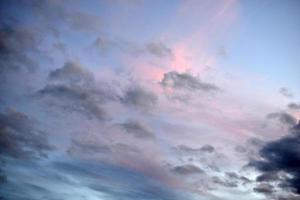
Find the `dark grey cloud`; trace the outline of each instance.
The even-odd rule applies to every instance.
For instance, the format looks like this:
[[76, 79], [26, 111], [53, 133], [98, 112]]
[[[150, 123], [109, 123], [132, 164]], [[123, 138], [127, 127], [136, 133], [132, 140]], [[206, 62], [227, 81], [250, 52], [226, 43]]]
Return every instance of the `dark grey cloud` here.
[[53, 146], [49, 144], [46, 133], [36, 128], [34, 122], [26, 115], [20, 112], [16, 111], [12, 109], [8, 109], [5, 113], [0, 113], [0, 154], [2, 155], [20, 159], [32, 158], [47, 157], [47, 153], [51, 150], [53, 150]]
[[199, 78], [188, 73], [179, 73], [175, 71], [170, 71], [172, 72], [165, 73], [163, 78], [160, 83], [163, 87], [171, 87], [177, 89], [182, 89], [194, 91], [198, 91], [215, 92], [220, 90], [221, 89], [213, 84], [204, 82], [199, 79]]
[[121, 101], [125, 104], [136, 107], [141, 108], [147, 110], [153, 108], [156, 104], [158, 100], [158, 97], [152, 92], [140, 87], [133, 87], [126, 90], [124, 95], [121, 99]]
[[293, 97], [293, 94], [289, 89], [285, 88], [280, 88], [279, 90], [280, 94], [281, 94], [286, 97], [290, 98]]
[[267, 116], [268, 119], [277, 119], [282, 123], [289, 126], [294, 126], [298, 123], [297, 122], [296, 118], [289, 114], [290, 113], [282, 112], [275, 112], [273, 113], [269, 113]]
[[276, 173], [271, 172], [269, 173], [265, 172], [267, 173], [264, 173], [256, 177], [256, 181], [259, 182], [271, 182], [275, 181], [279, 179], [279, 175]]
[[137, 138], [148, 139], [154, 138], [154, 135], [150, 129], [145, 126], [145, 125], [140, 122], [136, 120], [130, 120], [126, 122], [119, 125], [127, 132], [125, 133], [127, 133]]
[[274, 187], [272, 185], [264, 183], [263, 183], [261, 184], [260, 184], [254, 188], [253, 187], [253, 191], [258, 193], [262, 193], [266, 195], [271, 195], [274, 191]]
[[187, 165], [182, 165], [173, 167], [171, 170], [171, 172], [181, 175], [189, 175], [202, 174], [205, 172], [202, 169], [197, 166], [190, 164], [185, 164]]
[[[257, 177], [257, 182], [279, 182], [282, 189], [291, 189], [296, 194], [300, 195], [300, 139], [300, 125], [299, 123], [292, 128], [291, 129], [291, 133], [287, 136], [281, 138], [277, 140], [266, 143], [259, 151], [260, 159], [252, 160], [250, 161], [249, 166], [253, 167], [262, 173], [261, 175]], [[280, 173], [285, 173], [290, 176], [279, 176]]]
[[288, 106], [289, 109], [294, 110], [300, 110], [300, 103], [289, 103]]

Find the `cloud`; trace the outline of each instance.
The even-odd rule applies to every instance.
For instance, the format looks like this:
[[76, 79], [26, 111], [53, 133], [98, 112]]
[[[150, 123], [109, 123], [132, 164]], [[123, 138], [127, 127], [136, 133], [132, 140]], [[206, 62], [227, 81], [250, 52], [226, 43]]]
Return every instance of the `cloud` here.
[[278, 119], [282, 124], [290, 126], [294, 126], [298, 123], [297, 122], [296, 118], [289, 114], [290, 113], [280, 112], [276, 112], [272, 113], [269, 113], [267, 116], [268, 119]]
[[84, 68], [84, 67], [77, 63], [73, 62], [66, 62], [63, 66], [62, 68], [59, 68], [50, 72], [49, 76], [49, 80], [56, 81], [66, 81], [73, 84], [91, 84], [94, 82], [94, 78], [92, 73], [85, 69]]
[[244, 176], [240, 175], [235, 172], [226, 172], [226, 176], [229, 180], [234, 181], [238, 182], [237, 183], [239, 182], [243, 184], [246, 184], [251, 183], [251, 180]]
[[166, 44], [161, 41], [156, 41], [146, 42], [142, 44], [138, 44], [133, 42], [118, 38], [114, 39], [102, 36], [98, 36], [96, 40], [94, 41], [93, 46], [97, 48], [103, 53], [105, 53], [116, 50], [129, 55], [136, 56], [153, 56], [157, 58], [171, 58], [173, 55], [172, 49], [166, 45]]
[[173, 54], [171, 48], [167, 47], [164, 43], [160, 42], [149, 42], [151, 43], [146, 43], [145, 45], [145, 49], [144, 51], [155, 56], [163, 58], [161, 57], [171, 57]]
[[107, 154], [111, 153], [111, 148], [107, 145], [101, 144], [98, 140], [97, 138], [74, 138], [71, 140], [71, 144], [68, 150], [68, 153], [71, 155], [80, 154], [82, 155]]
[[153, 108], [156, 104], [158, 100], [158, 97], [152, 92], [140, 87], [134, 87], [126, 90], [124, 95], [121, 99], [121, 100], [124, 104], [140, 108], [147, 110]]
[[101, 21], [98, 16], [88, 13], [80, 12], [76, 11], [78, 12], [74, 12], [68, 13], [68, 17], [66, 20], [69, 25], [70, 28], [77, 31], [89, 32], [93, 31], [97, 31], [102, 29], [103, 25]]
[[0, 185], [7, 182], [7, 178], [3, 170], [3, 169], [0, 168]]
[[271, 172], [269, 173], [264, 173], [256, 177], [256, 181], [259, 182], [270, 182], [275, 181], [279, 179], [279, 175], [276, 173]]
[[185, 145], [179, 145], [171, 148], [172, 152], [174, 152], [174, 154], [178, 159], [180, 161], [184, 160], [188, 160], [190, 162], [199, 162], [201, 167], [201, 168], [214, 172], [220, 172], [219, 166], [222, 165], [223, 159], [226, 155], [222, 155], [216, 151], [216, 150], [212, 145], [206, 144], [201, 147], [197, 148], [193, 148]]
[[203, 152], [206, 152], [211, 153], [215, 151], [214, 147], [208, 144], [207, 144], [203, 146], [199, 149]]
[[253, 188], [253, 191], [258, 193], [262, 193], [268, 195], [273, 193], [274, 191], [274, 187], [272, 185], [263, 183], [261, 185], [260, 183], [257, 187]]
[[22, 113], [12, 109], [8, 109], [5, 113], [0, 113], [0, 144], [1, 154], [7, 156], [20, 159], [33, 158], [43, 158], [47, 157], [47, 152], [54, 149], [54, 146], [50, 145], [47, 139], [45, 132], [35, 128], [34, 122], [26, 115]]
[[171, 169], [172, 172], [180, 175], [189, 175], [202, 174], [205, 172], [202, 169], [197, 166], [190, 164], [185, 164], [187, 165], [176, 166]]
[[[33, 14], [41, 19], [43, 24], [40, 24], [42, 27], [51, 29], [54, 27], [59, 27], [59, 24], [69, 28], [73, 31], [77, 31], [82, 33], [86, 33], [95, 32], [101, 30], [103, 27], [102, 21], [98, 16], [87, 11], [83, 11], [82, 9], [75, 9], [82, 5], [77, 2], [72, 2], [73, 4], [69, 6], [70, 1], [57, 1], [47, 0], [41, 1], [34, 0], [30, 1], [22, 1], [16, 6], [22, 9], [26, 10], [27, 14]], [[65, 8], [68, 7], [68, 9]]]
[[[249, 166], [253, 167], [262, 173], [262, 174], [257, 177], [257, 182], [280, 182], [279, 186], [283, 189], [290, 188], [296, 194], [300, 195], [300, 151], [299, 147], [300, 139], [300, 125], [299, 123], [292, 128], [291, 129], [291, 133], [287, 136], [281, 138], [277, 140], [266, 143], [259, 151], [260, 159], [252, 160], [250, 161]], [[287, 176], [281, 175], [282, 173], [287, 174]]]
[[213, 176], [212, 178], [212, 182], [218, 185], [220, 185], [224, 187], [234, 188], [238, 186], [238, 185], [236, 181], [228, 180], [224, 180], [217, 176]]
[[[59, 162], [53, 163], [54, 168], [65, 174], [69, 174], [73, 176], [78, 180], [80, 180], [82, 186], [85, 186], [97, 193], [104, 194], [109, 198], [114, 199], [135, 200], [142, 199], [149, 200], [153, 199], [162, 200], [172, 200], [183, 199], [183, 194], [182, 194], [171, 188], [163, 182], [156, 180], [139, 171], [127, 168], [124, 166], [99, 162], [70, 161], [72, 162]], [[186, 196], [184, 199], [190, 199]]]
[[57, 100], [53, 102], [62, 108], [69, 111], [82, 113], [89, 118], [95, 118], [100, 120], [104, 120], [108, 119], [108, 115], [102, 106], [102, 105], [110, 100], [117, 100], [117, 97], [107, 84], [102, 83], [96, 84], [93, 74], [84, 68], [79, 64], [72, 62], [67, 62], [60, 68], [54, 70], [50, 72], [48, 78], [51, 84], [48, 84], [43, 88], [36, 93], [38, 97], [46, 98], [52, 100]]
[[294, 110], [300, 110], [300, 103], [289, 103], [288, 106], [289, 109]]
[[219, 56], [226, 58], [228, 57], [228, 50], [224, 47], [226, 46], [221, 46], [219, 47], [217, 52]]
[[94, 91], [86, 90], [80, 87], [75, 86], [55, 85], [47, 85], [46, 87], [38, 91], [37, 95], [41, 97], [50, 97], [54, 98], [58, 100], [55, 104], [68, 111], [77, 112], [81, 113], [90, 118], [95, 118], [101, 120], [105, 120], [109, 118], [106, 112], [100, 105], [104, 97], [100, 95], [94, 94]]
[[294, 96], [292, 92], [290, 91], [288, 90], [290, 89], [284, 88], [280, 88], [279, 92], [281, 92], [279, 93], [288, 98], [290, 98]]
[[172, 72], [165, 73], [163, 78], [160, 83], [163, 87], [170, 87], [176, 89], [181, 89], [193, 91], [200, 91], [213, 92], [221, 90], [216, 86], [210, 83], [202, 82], [199, 78], [192, 75], [188, 73], [179, 73], [175, 71], [170, 71]]
[[199, 148], [192, 148], [185, 145], [180, 145], [176, 147], [173, 148], [173, 150], [174, 150], [181, 153], [192, 154], [202, 153], [204, 152], [211, 153], [215, 151], [215, 149], [212, 145], [206, 144], [201, 147]]
[[15, 19], [3, 17], [8, 21], [1, 20], [0, 23], [0, 66], [1, 64], [0, 74], [11, 71], [24, 69], [26, 70], [33, 71], [37, 67], [37, 63], [31, 58], [30, 54], [34, 53], [35, 54], [40, 55], [38, 48], [37, 49], [39, 35], [35, 32], [27, 27], [21, 26]]
[[154, 138], [154, 134], [143, 124], [140, 122], [136, 120], [130, 120], [124, 123], [120, 124], [121, 126], [126, 132], [127, 133], [137, 138], [147, 139]]

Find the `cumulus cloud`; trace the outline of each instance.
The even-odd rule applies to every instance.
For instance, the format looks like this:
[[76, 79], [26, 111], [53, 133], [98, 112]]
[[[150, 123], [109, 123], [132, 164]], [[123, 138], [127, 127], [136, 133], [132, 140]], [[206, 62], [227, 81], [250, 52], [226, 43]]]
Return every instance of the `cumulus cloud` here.
[[5, 113], [0, 113], [0, 147], [2, 155], [20, 159], [33, 158], [43, 158], [47, 157], [47, 152], [53, 150], [53, 146], [49, 144], [46, 133], [36, 128], [34, 122], [26, 115], [13, 109], [7, 109]]
[[165, 73], [163, 78], [160, 83], [163, 87], [170, 87], [176, 89], [183, 89], [193, 91], [197, 91], [215, 92], [220, 90], [219, 87], [218, 87], [213, 84], [204, 82], [199, 79], [199, 78], [188, 73], [179, 73], [175, 71], [170, 71], [172, 72]]
[[268, 182], [266, 183], [279, 182], [280, 187], [289, 191], [289, 189], [296, 194], [300, 195], [300, 175], [299, 171], [300, 167], [300, 150], [299, 146], [300, 140], [300, 125], [299, 123], [292, 128], [291, 129], [291, 133], [287, 136], [281, 138], [277, 140], [266, 143], [259, 151], [260, 159], [252, 160], [248, 165], [253, 167], [262, 173], [262, 174], [257, 177], [257, 182]]

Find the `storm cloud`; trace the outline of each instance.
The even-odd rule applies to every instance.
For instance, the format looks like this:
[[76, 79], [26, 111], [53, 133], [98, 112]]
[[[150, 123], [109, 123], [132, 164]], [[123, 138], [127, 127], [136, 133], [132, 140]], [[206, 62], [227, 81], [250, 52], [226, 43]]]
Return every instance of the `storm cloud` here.
[[[299, 171], [300, 167], [300, 151], [299, 147], [300, 139], [300, 123], [291, 128], [290, 134], [281, 138], [277, 140], [266, 143], [259, 152], [261, 160], [253, 160], [248, 164], [255, 168], [263, 174], [257, 177], [257, 182], [279, 182], [281, 187], [281, 188], [290, 189], [295, 193], [299, 195], [300, 193], [300, 175]], [[263, 192], [266, 190], [257, 190]], [[266, 192], [270, 192], [269, 188]], [[283, 173], [287, 174], [287, 176], [283, 174]]]

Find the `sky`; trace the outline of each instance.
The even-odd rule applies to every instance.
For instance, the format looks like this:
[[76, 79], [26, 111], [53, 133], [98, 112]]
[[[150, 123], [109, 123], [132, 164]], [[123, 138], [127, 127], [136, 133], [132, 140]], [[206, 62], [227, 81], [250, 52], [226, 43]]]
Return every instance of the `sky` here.
[[294, 0], [80, 0], [1, 0], [0, 8], [0, 200], [220, 200], [300, 200], [300, 195], [300, 47], [300, 1]]

